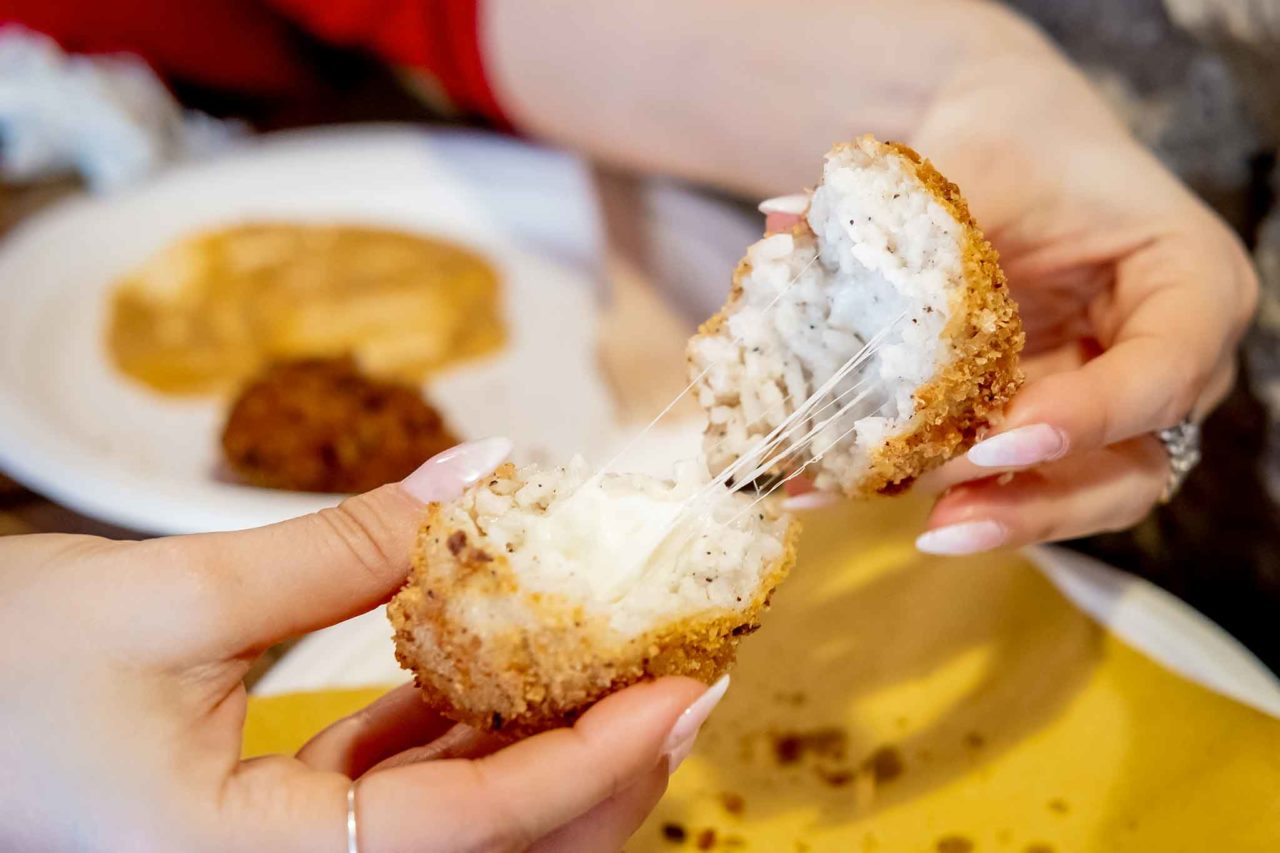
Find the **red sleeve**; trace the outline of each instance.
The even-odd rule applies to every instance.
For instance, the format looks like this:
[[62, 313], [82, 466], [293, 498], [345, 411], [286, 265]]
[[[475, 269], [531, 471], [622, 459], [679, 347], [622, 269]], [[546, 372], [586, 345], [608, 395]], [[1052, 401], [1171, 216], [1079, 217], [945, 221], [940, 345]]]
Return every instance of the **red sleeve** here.
[[427, 86], [444, 94], [452, 111], [484, 117], [503, 128], [510, 126], [488, 82], [482, 56], [480, 0], [0, 0], [0, 24], [16, 22], [55, 38], [66, 50], [85, 53], [128, 52], [142, 56], [163, 76], [209, 87], [247, 93], [278, 95], [302, 90], [312, 77], [290, 30], [290, 20], [325, 42], [364, 50], [405, 70]]
[[362, 48], [413, 73], [424, 75], [447, 96], [450, 106], [457, 112], [482, 116], [503, 127], [511, 127], [489, 83], [482, 56], [480, 0], [266, 0], [321, 39], [336, 44]]
[[68, 51], [80, 53], [105, 53], [126, 52], [142, 56], [162, 77], [238, 93], [278, 95], [301, 91], [311, 79], [288, 23], [257, 0], [0, 0], [0, 24], [16, 23], [50, 36]]

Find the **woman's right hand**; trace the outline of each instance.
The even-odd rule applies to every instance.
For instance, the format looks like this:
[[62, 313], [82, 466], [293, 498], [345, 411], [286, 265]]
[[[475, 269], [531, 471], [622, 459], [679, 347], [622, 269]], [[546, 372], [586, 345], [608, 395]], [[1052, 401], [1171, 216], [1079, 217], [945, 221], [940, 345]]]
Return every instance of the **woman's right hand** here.
[[501, 439], [446, 450], [405, 480], [347, 500], [341, 506], [271, 526], [243, 531], [123, 542], [63, 534], [0, 539], [0, 848], [7, 850], [339, 851], [347, 848], [346, 810], [349, 786], [356, 780], [359, 845], [364, 853], [403, 851], [618, 850], [656, 803], [722, 689], [674, 677], [628, 688], [596, 704], [572, 728], [550, 731], [508, 746], [449, 723], [409, 684], [321, 733], [294, 756], [276, 755], [240, 760], [247, 701], [243, 677], [260, 651], [283, 639], [323, 627], [379, 606], [403, 583], [424, 503], [450, 499], [497, 466], [511, 447]]

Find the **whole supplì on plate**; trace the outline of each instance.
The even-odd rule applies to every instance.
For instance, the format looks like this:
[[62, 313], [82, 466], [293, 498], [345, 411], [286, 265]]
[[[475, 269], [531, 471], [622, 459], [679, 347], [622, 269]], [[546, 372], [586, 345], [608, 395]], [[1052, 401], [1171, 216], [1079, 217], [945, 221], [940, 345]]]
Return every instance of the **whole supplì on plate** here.
[[902, 490], [918, 475], [965, 449], [1018, 388], [1022, 330], [994, 252], [976, 227], [957, 189], [908, 148], [864, 138], [833, 149], [801, 225], [753, 244], [736, 272], [727, 305], [688, 344], [699, 399], [709, 415], [702, 459], [679, 465], [671, 481], [635, 474], [595, 473], [580, 459], [563, 468], [504, 466], [455, 500], [428, 506], [408, 582], [389, 606], [399, 660], [433, 703], [451, 717], [474, 726], [522, 735], [570, 723], [595, 701], [638, 680], [680, 674], [711, 683], [731, 665], [738, 642], [755, 631], [774, 591], [794, 563], [798, 526], [771, 497], [746, 486], [811, 472], [818, 487], [856, 495]]
[[[806, 465], [818, 488], [855, 496], [902, 491], [919, 475], [966, 450], [1022, 383], [1017, 357], [1023, 343], [1023, 330], [996, 253], [974, 222], [958, 189], [910, 148], [865, 136], [831, 150], [804, 217], [790, 232], [768, 236], [751, 246], [734, 274], [732, 290], [723, 310], [705, 323], [689, 344], [690, 368], [708, 418], [703, 447], [714, 472], [756, 455], [758, 464], [739, 465], [740, 471], [787, 475]], [[785, 422], [791, 433], [784, 449], [794, 452], [769, 464], [777, 454], [758, 454], [760, 442]], [[822, 395], [814, 394], [870, 343], [865, 360]]]

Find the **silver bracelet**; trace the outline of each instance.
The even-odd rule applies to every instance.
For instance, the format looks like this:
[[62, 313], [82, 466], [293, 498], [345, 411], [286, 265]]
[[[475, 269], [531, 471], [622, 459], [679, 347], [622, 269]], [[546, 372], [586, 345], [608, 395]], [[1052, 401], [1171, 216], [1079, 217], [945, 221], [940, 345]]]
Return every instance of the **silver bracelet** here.
[[1168, 503], [1180, 489], [1189, 474], [1201, 458], [1200, 427], [1188, 417], [1175, 426], [1157, 431], [1155, 434], [1164, 447], [1169, 457], [1169, 472], [1165, 487], [1160, 499], [1160, 504]]

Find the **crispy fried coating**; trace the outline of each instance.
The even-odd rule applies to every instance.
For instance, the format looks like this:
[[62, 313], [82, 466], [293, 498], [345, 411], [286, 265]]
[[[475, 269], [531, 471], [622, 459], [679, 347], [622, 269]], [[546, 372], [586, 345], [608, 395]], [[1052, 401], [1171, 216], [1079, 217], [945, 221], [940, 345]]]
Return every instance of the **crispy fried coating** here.
[[[1025, 338], [1016, 304], [1010, 295], [1007, 278], [998, 264], [998, 254], [976, 224], [958, 187], [947, 179], [910, 147], [893, 141], [885, 144], [912, 165], [917, 179], [964, 228], [964, 289], [952, 296], [952, 317], [942, 333], [952, 344], [954, 356], [930, 381], [915, 390], [916, 413], [909, 429], [890, 438], [872, 453], [871, 472], [861, 485], [861, 493], [896, 493], [906, 490], [917, 477], [970, 448], [1004, 408], [1024, 381], [1018, 360]], [[976, 322], [975, 317], [995, 316], [991, 327]]]

